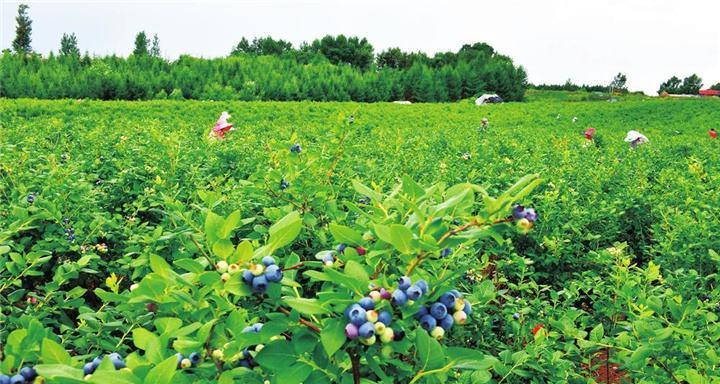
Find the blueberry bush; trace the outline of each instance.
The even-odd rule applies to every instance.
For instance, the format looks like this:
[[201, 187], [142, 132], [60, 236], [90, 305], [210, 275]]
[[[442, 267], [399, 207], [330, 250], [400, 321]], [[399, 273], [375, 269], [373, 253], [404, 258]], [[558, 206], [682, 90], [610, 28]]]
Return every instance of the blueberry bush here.
[[[543, 101], [476, 108], [468, 103], [428, 105], [169, 101], [127, 102], [0, 100], [0, 383], [192, 383], [561, 383], [720, 383], [718, 280], [720, 221], [718, 217], [718, 144], [704, 133], [720, 117], [716, 100], [625, 100], [617, 103]], [[235, 128], [220, 141], [206, 135], [221, 110], [231, 111]], [[651, 143], [631, 149], [621, 140], [631, 128], [648, 135]], [[582, 134], [589, 125], [597, 129], [592, 146]]]

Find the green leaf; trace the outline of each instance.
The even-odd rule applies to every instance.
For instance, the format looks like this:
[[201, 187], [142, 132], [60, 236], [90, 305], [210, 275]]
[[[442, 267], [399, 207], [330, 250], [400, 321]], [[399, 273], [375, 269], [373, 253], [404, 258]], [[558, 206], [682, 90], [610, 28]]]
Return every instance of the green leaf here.
[[370, 197], [373, 201], [380, 201], [382, 197], [382, 195], [368, 187], [356, 180], [353, 180], [352, 183], [353, 187], [359, 194]]
[[286, 340], [280, 340], [267, 345], [257, 354], [255, 359], [258, 363], [261, 366], [272, 371], [279, 371], [287, 368], [289, 363], [297, 361], [297, 356], [294, 352], [294, 348], [290, 342]]
[[92, 383], [105, 384], [109, 383], [118, 384], [141, 384], [144, 382], [130, 371], [124, 370], [100, 371], [98, 370], [93, 373], [89, 380]]
[[604, 335], [604, 328], [602, 324], [598, 324], [598, 325], [594, 327], [590, 333], [589, 340], [595, 342], [600, 342], [602, 339]]
[[51, 379], [57, 377], [71, 378], [82, 379], [84, 375], [82, 370], [78, 368], [74, 368], [64, 363], [60, 364], [45, 364], [35, 365], [34, 367], [40, 376]]
[[312, 299], [300, 298], [285, 296], [287, 297], [283, 297], [283, 301], [289, 306], [302, 314], [310, 315], [325, 314], [330, 312], [321, 305], [317, 299]]
[[390, 239], [390, 243], [399, 251], [404, 254], [410, 254], [413, 250], [412, 244], [413, 236], [412, 231], [408, 228], [402, 225], [398, 224], [392, 224], [389, 229]]
[[300, 215], [297, 211], [293, 211], [280, 220], [269, 228], [269, 238], [268, 245], [272, 251], [283, 247], [291, 243], [299, 234], [302, 227], [302, 221]]
[[182, 259], [176, 260], [172, 263], [176, 266], [189, 272], [197, 273], [201, 273], [205, 270], [204, 266], [199, 262], [193, 259], [189, 258]]
[[417, 369], [422, 370], [430, 370], [442, 367], [445, 363], [445, 358], [440, 344], [423, 329], [419, 329], [416, 333], [416, 347], [418, 362]]
[[231, 241], [224, 239], [220, 239], [213, 244], [212, 249], [213, 253], [222, 259], [225, 260], [234, 253], [234, 247]]
[[344, 243], [352, 245], [358, 245], [363, 243], [362, 235], [356, 231], [346, 226], [341, 225], [334, 223], [329, 224], [329, 229], [335, 240], [340, 243]]
[[4, 246], [0, 246], [0, 255], [6, 254], [6, 253], [10, 252], [11, 248], [9, 246], [3, 245]]
[[158, 336], [143, 328], [135, 328], [133, 331], [133, 342], [136, 347], [144, 351], [148, 360], [154, 363], [158, 363], [163, 360], [162, 345]]
[[58, 343], [48, 338], [44, 338], [42, 342], [41, 352], [41, 356], [43, 363], [50, 364], [54, 364], [52, 363], [71, 365], [72, 361], [70, 354]]
[[171, 384], [177, 368], [177, 363], [178, 357], [174, 355], [166, 359], [156, 366], [150, 370], [145, 378], [144, 383], [160, 384]]
[[227, 261], [231, 263], [241, 264], [251, 260], [253, 253], [253, 249], [252, 245], [247, 239], [238, 244], [233, 255]]
[[218, 215], [211, 211], [208, 211], [204, 227], [205, 233], [209, 244], [212, 244], [216, 241], [221, 238], [222, 229], [224, 225], [225, 221], [220, 215]]
[[229, 239], [233, 231], [241, 224], [242, 218], [239, 210], [236, 210], [229, 215], [224, 221], [223, 225], [220, 232], [220, 239]]
[[313, 368], [307, 364], [302, 362], [298, 362], [288, 367], [279, 371], [275, 378], [277, 383], [288, 384], [299, 384], [305, 381], [309, 375], [313, 372]]
[[320, 338], [322, 345], [329, 357], [339, 350], [341, 346], [345, 343], [346, 339], [344, 330], [346, 322], [341, 319], [332, 319], [325, 322], [325, 323], [320, 334]]
[[481, 370], [489, 370], [497, 360], [497, 358], [485, 354], [477, 350], [458, 347], [448, 347], [445, 351], [449, 360], [453, 362], [453, 368], [458, 369]]

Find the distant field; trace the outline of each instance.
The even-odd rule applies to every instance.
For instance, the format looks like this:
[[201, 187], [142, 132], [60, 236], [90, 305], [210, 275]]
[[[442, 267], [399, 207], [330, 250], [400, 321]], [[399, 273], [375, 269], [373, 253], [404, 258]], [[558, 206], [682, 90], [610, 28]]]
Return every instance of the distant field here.
[[[642, 359], [633, 353], [645, 347], [658, 359], [669, 355], [677, 377], [689, 377], [687, 361], [708, 360], [691, 368], [708, 378], [719, 375], [718, 362], [708, 357], [718, 334], [716, 277], [720, 244], [720, 141], [708, 137], [709, 128], [720, 129], [720, 99], [675, 100], [632, 96], [615, 102], [582, 100], [582, 94], [528, 92], [528, 102], [477, 107], [468, 102], [446, 104], [160, 101], [138, 102], [0, 100], [0, 243], [28, 260], [32, 254], [53, 256], [21, 273], [22, 268], [0, 268], [0, 345], [16, 329], [27, 328], [29, 319], [37, 319], [68, 350], [88, 361], [100, 351], [131, 353], [137, 348], [124, 334], [131, 326], [158, 332], [151, 318], [144, 319], [146, 302], [129, 300], [128, 286], [149, 274], [152, 255], [159, 255], [181, 273], [176, 260], [192, 257], [203, 262], [199, 248], [186, 237], [195, 233], [204, 248], [203, 222], [208, 209], [224, 217], [237, 209], [242, 217], [254, 219], [232, 233], [233, 244], [249, 238], [257, 248], [268, 233], [266, 227], [294, 209], [303, 213], [303, 229], [296, 241], [274, 254], [284, 261], [313, 260], [318, 251], [337, 247], [339, 240], [327, 227], [337, 221], [365, 233], [362, 214], [346, 209], [345, 200], [356, 202], [365, 196], [352, 180], [386, 193], [406, 176], [425, 186], [439, 181], [449, 185], [466, 182], [483, 186], [491, 196], [497, 196], [526, 174], [537, 174], [543, 182], [520, 202], [536, 209], [540, 217], [528, 234], [510, 232], [500, 243], [484, 239], [456, 249], [449, 259], [432, 260], [417, 272], [432, 284], [457, 287], [473, 302], [475, 310], [467, 325], [453, 329], [442, 341], [443, 345], [469, 347], [494, 357], [522, 351], [524, 357], [515, 362], [506, 355], [480, 369], [491, 376], [476, 376], [466, 371], [442, 372], [454, 382], [498, 382], [507, 372], [509, 382], [578, 382], [595, 374], [585, 365], [607, 343], [618, 347], [611, 359], [630, 377], [668, 378], [666, 372], [649, 357]], [[197, 310], [169, 291], [160, 298], [158, 315], [181, 318], [183, 326], [228, 317], [224, 307], [213, 314]], [[222, 143], [208, 140], [208, 132], [222, 111], [228, 111], [235, 128]], [[231, 301], [248, 318], [262, 318], [276, 309], [239, 296]], [[283, 296], [304, 292], [314, 298], [322, 285], [306, 274], [299, 287], [283, 286]], [[327, 377], [305, 382], [330, 382], [348, 375], [349, 364], [325, 361]], [[648, 136], [650, 143], [632, 151], [622, 139], [631, 128]], [[404, 377], [413, 354], [381, 369], [391, 377]], [[208, 366], [175, 382], [216, 379], [213, 364]], [[671, 313], [673, 296], [697, 310], [676, 318]], [[679, 329], [663, 343], [645, 331], [664, 327]], [[111, 273], [123, 278], [117, 294], [110, 294], [106, 279]], [[544, 340], [527, 336], [539, 322], [551, 331]], [[260, 357], [263, 378], [276, 377], [269, 357]], [[596, 142], [587, 147], [581, 132], [590, 126], [597, 128]], [[47, 304], [34, 310], [23, 304], [29, 294]], [[363, 365], [363, 376], [381, 383], [382, 375]], [[389, 263], [385, 270], [392, 285], [401, 268]], [[214, 348], [228, 341], [226, 336], [212, 335], [208, 345]], [[387, 244], [368, 241], [366, 249], [386, 252]], [[303, 150], [297, 157], [287, 150], [297, 142]], [[647, 277], [658, 264], [663, 279]], [[0, 253], [0, 267], [10, 262], [7, 251]], [[479, 130], [482, 118], [490, 120], [488, 130]], [[398, 256], [394, 262], [403, 267], [409, 261]], [[310, 348], [296, 350], [298, 356], [311, 354]], [[440, 274], [445, 267], [453, 271], [452, 278]], [[654, 308], [643, 315], [636, 305]], [[96, 251], [96, 244], [106, 244], [108, 251]], [[290, 185], [285, 191], [278, 188], [283, 179]], [[367, 273], [372, 273], [377, 264], [367, 263]], [[68, 240], [67, 227], [73, 227], [73, 240]], [[604, 333], [598, 336], [597, 325], [604, 324]], [[382, 260], [393, 253], [376, 253]], [[484, 206], [481, 198], [471, 208]]]

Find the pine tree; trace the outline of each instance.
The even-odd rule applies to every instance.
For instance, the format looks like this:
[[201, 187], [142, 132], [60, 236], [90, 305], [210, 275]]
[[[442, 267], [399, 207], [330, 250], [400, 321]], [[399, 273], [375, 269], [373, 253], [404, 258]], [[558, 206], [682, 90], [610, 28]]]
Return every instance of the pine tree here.
[[74, 33], [68, 34], [70, 35], [64, 33], [61, 39], [59, 53], [63, 56], [72, 56], [79, 57], [80, 53], [77, 42], [77, 38]]
[[154, 34], [150, 51], [150, 55], [154, 57], [160, 57], [160, 54], [159, 39], [157, 35], [158, 34]]
[[132, 55], [139, 56], [144, 56], [148, 55], [148, 42], [147, 37], [144, 31], [142, 31], [136, 35], [135, 42], [135, 47]]
[[18, 8], [18, 15], [16, 19], [17, 24], [16, 29], [16, 36], [12, 43], [13, 50], [18, 54], [24, 54], [31, 53], [32, 51], [31, 45], [32, 21], [27, 14], [28, 6], [25, 4], [20, 4]]

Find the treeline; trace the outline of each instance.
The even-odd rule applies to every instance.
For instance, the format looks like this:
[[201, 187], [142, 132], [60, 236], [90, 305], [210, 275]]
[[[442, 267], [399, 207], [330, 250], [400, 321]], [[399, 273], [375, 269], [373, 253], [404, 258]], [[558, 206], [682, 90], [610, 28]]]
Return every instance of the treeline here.
[[251, 41], [244, 38], [232, 49], [228, 57], [211, 59], [197, 58], [184, 55], [173, 61], [162, 58], [159, 39], [155, 35], [151, 41], [144, 32], [137, 33], [133, 53], [127, 57], [112, 56], [94, 57], [81, 54], [75, 34], [63, 34], [58, 53], [45, 56], [33, 52], [31, 45], [32, 24], [24, 4], [18, 10], [16, 38], [13, 42], [13, 51], [5, 50], [0, 58], [0, 97], [116, 99], [137, 100], [172, 98], [179, 99], [248, 100], [381, 101], [408, 100], [416, 102], [439, 102], [460, 100], [488, 92], [497, 93], [506, 100], [523, 100], [528, 76], [523, 68], [514, 64], [511, 58], [499, 54], [489, 45], [482, 43], [465, 45], [456, 52], [444, 52], [429, 56], [421, 52], [405, 52], [396, 47], [376, 54], [373, 47], [364, 37], [328, 36], [295, 47], [289, 42], [269, 37], [256, 38]]
[[564, 91], [578, 91], [582, 90], [588, 92], [611, 92], [627, 93], [628, 91], [626, 84], [627, 82], [627, 76], [622, 73], [618, 73], [608, 85], [579, 85], [575, 84], [569, 79], [563, 84], [538, 84], [540, 85], [529, 84], [527, 88], [541, 90]]
[[[666, 93], [669, 94], [677, 94], [694, 95], [698, 94], [703, 85], [702, 80], [697, 74], [693, 74], [681, 80], [678, 76], [673, 76], [669, 79], [661, 84], [658, 91], [658, 94]], [[720, 90], [720, 83], [710, 88], [718, 87]]]
[[6, 52], [0, 59], [0, 97], [62, 98], [77, 98], [143, 100], [171, 97], [178, 98], [224, 100], [282, 100], [355, 101], [374, 102], [378, 101], [409, 100], [416, 102], [434, 102], [453, 101], [474, 96], [484, 92], [495, 92], [507, 100], [521, 100], [524, 96], [526, 77], [524, 70], [505, 58], [492, 58], [435, 67], [417, 62], [408, 68], [400, 69], [373, 67], [365, 71], [349, 65], [331, 63], [327, 58], [315, 55], [306, 60], [291, 56], [261, 56], [250, 54], [237, 54], [226, 58], [206, 59], [183, 56], [173, 62], [155, 56], [103, 57], [52, 55], [44, 58], [38, 55], [20, 56]]

